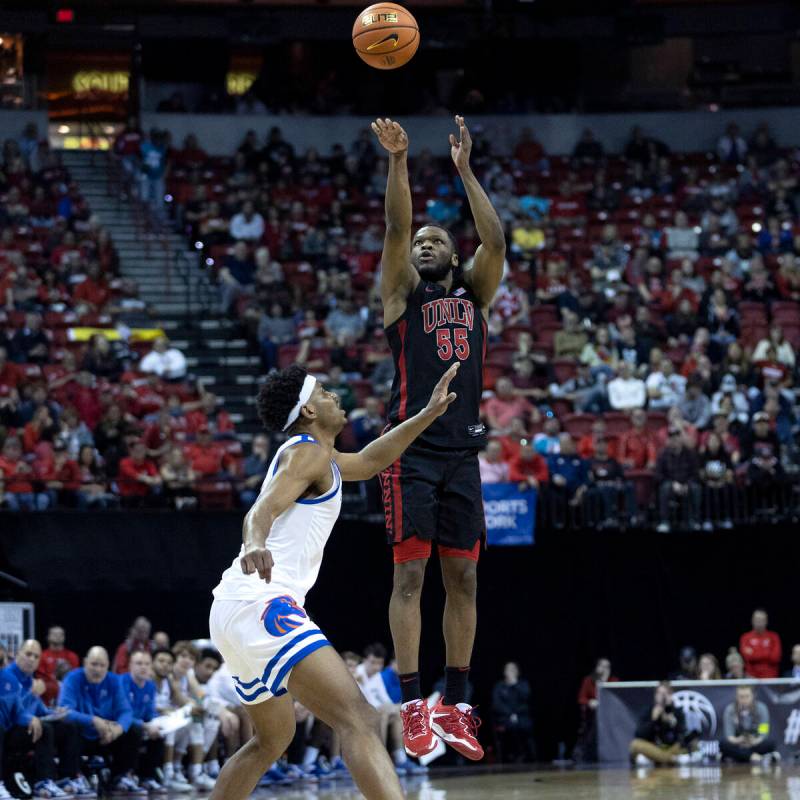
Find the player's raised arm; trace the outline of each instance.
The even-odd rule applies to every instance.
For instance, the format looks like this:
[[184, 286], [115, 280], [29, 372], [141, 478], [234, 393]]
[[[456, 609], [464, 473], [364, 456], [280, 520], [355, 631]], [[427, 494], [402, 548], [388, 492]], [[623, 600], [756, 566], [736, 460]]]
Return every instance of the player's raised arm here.
[[243, 538], [245, 553], [240, 562], [245, 575], [257, 572], [261, 578], [269, 582], [273, 563], [271, 554], [265, 546], [272, 524], [283, 513], [312, 486], [321, 480], [330, 472], [329, 456], [321, 446], [310, 443], [297, 445], [286, 450], [282, 458], [279, 470], [266, 489], [246, 515], [243, 525]]
[[471, 169], [469, 161], [472, 145], [471, 137], [463, 117], [457, 115], [454, 120], [459, 129], [458, 139], [452, 134], [450, 135], [451, 155], [464, 185], [481, 244], [477, 249], [471, 269], [465, 273], [465, 277], [480, 301], [485, 307], [490, 305], [502, 278], [506, 246], [505, 236], [502, 224], [488, 197]]
[[449, 386], [461, 363], [455, 362], [446, 371], [435, 386], [428, 404], [423, 410], [368, 445], [357, 453], [347, 454], [335, 452], [334, 457], [343, 480], [352, 481], [369, 479], [389, 467], [432, 422], [446, 411], [448, 407], [456, 398], [456, 393], [449, 391]]
[[408, 138], [401, 125], [389, 119], [377, 119], [371, 126], [380, 143], [389, 154], [389, 168], [385, 202], [386, 227], [381, 272], [381, 294], [386, 316], [394, 319], [404, 312], [405, 299], [420, 279], [410, 263], [410, 243], [412, 219], [412, 204], [408, 172]]

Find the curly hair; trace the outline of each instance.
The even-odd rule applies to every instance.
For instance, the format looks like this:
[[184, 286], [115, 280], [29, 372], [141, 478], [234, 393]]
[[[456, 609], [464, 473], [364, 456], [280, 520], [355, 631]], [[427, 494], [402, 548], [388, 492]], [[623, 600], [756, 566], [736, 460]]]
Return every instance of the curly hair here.
[[458, 243], [456, 237], [450, 230], [439, 223], [432, 220], [425, 222], [417, 228], [414, 234], [415, 237], [423, 228], [430, 227], [437, 228], [445, 233], [452, 246], [454, 254], [460, 258], [458, 248]]
[[271, 373], [260, 389], [257, 398], [257, 409], [258, 415], [267, 431], [276, 432], [282, 431], [290, 412], [297, 402], [307, 373], [304, 369], [296, 365], [292, 365], [282, 370]]

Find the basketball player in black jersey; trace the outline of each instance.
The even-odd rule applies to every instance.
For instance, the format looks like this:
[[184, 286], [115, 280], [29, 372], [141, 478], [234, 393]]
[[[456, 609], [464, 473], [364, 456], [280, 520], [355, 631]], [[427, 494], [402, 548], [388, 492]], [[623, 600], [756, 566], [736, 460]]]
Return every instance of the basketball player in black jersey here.
[[[484, 755], [476, 735], [477, 723], [465, 698], [476, 624], [476, 567], [485, 527], [477, 453], [486, 444], [486, 431], [479, 417], [489, 309], [504, 271], [505, 239], [502, 224], [469, 165], [472, 142], [463, 118], [455, 117], [460, 136], [450, 135], [451, 155], [464, 186], [481, 242], [469, 270], [461, 270], [454, 236], [440, 226], [428, 224], [412, 234], [412, 204], [407, 165], [408, 137], [398, 122], [378, 119], [371, 127], [390, 157], [385, 205], [386, 229], [382, 260], [381, 287], [386, 333], [396, 365], [389, 416], [390, 426], [397, 425], [424, 406], [444, 365], [461, 362], [453, 387], [458, 396], [447, 415], [438, 419], [382, 476], [387, 529], [395, 565], [390, 622], [401, 681], [404, 746], [409, 754], [419, 756], [432, 752], [438, 736], [466, 757], [477, 761]], [[443, 625], [446, 648], [446, 683], [444, 695], [430, 713], [421, 696], [418, 660], [421, 627], [420, 598], [425, 571], [434, 541], [437, 545], [447, 597]]]

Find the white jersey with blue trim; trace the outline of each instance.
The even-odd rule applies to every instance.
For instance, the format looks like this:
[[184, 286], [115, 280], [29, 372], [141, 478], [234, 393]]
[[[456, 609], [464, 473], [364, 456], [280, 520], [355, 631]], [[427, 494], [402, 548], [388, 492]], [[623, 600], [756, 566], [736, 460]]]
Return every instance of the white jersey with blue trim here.
[[[229, 600], [252, 600], [288, 594], [302, 607], [306, 595], [317, 579], [325, 546], [340, 512], [342, 499], [341, 475], [335, 462], [331, 461], [331, 487], [320, 497], [299, 499], [274, 521], [266, 542], [267, 549], [271, 552], [274, 563], [270, 583], [266, 583], [257, 573], [245, 575], [240, 567], [240, 559], [244, 554], [244, 546], [229, 568], [224, 572], [220, 583], [213, 591], [214, 598]], [[288, 448], [302, 444], [306, 446], [319, 446], [308, 433], [290, 437], [278, 450], [269, 467], [259, 495], [263, 494], [277, 472], [281, 457]]]

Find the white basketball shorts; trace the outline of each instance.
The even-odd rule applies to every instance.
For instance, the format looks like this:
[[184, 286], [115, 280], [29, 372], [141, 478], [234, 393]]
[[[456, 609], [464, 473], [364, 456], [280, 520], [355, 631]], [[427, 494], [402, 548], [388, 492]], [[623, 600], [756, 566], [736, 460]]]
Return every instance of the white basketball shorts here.
[[234, 681], [234, 688], [244, 705], [253, 705], [286, 693], [288, 680], [294, 666], [313, 652], [330, 643], [301, 607], [288, 594], [254, 601], [215, 599], [212, 605], [209, 622], [211, 638], [227, 664]]

